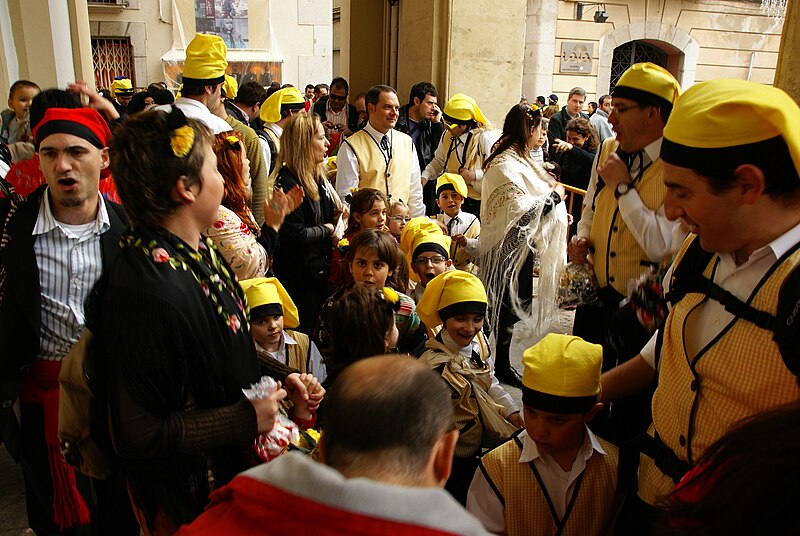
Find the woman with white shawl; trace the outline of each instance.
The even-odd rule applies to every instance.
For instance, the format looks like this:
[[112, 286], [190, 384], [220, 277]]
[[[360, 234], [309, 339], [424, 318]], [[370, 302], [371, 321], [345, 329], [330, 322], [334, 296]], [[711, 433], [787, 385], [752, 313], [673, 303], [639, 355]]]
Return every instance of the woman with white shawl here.
[[[542, 118], [539, 108], [525, 104], [517, 104], [509, 111], [504, 122], [503, 133], [486, 162], [482, 191], [480, 251], [477, 263], [480, 267], [480, 276], [485, 286], [491, 310], [489, 314], [490, 327], [495, 336], [495, 369], [497, 378], [505, 383], [519, 387], [522, 383], [519, 374], [510, 366], [509, 351], [514, 323], [522, 320], [534, 335], [541, 336], [550, 325], [557, 311], [555, 299], [559, 273], [566, 261], [568, 218], [563, 199], [565, 189], [530, 158], [530, 150], [540, 137]], [[534, 256], [539, 258], [540, 271], [537, 288], [537, 299], [533, 300]]]

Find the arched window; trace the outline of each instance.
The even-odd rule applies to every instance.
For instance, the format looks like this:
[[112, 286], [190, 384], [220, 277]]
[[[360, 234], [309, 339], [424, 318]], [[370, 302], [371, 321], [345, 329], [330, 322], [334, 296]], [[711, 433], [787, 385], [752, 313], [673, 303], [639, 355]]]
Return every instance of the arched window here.
[[635, 63], [646, 62], [650, 62], [665, 68], [668, 66], [668, 53], [660, 48], [643, 40], [636, 40], [622, 44], [614, 49], [611, 70], [610, 89], [612, 92], [617, 82], [623, 73]]

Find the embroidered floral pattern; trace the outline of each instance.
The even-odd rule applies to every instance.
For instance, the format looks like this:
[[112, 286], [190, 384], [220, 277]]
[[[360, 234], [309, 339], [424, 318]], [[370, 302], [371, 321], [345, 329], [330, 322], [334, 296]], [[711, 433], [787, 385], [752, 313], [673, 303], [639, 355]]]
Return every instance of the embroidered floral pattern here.
[[156, 248], [151, 251], [151, 256], [154, 261], [158, 263], [162, 263], [167, 262], [170, 258], [168, 252], [163, 248]]

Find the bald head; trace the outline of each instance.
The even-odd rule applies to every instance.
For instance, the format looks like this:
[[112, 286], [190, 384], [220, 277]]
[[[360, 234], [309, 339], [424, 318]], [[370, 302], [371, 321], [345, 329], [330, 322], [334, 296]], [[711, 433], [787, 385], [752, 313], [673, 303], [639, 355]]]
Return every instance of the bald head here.
[[326, 463], [346, 474], [353, 474], [362, 471], [417, 475], [424, 471], [430, 459], [432, 449], [442, 437], [454, 428], [454, 413], [449, 391], [439, 376], [415, 359], [397, 356], [378, 356], [356, 362], [343, 371], [329, 392], [326, 402], [326, 424], [324, 436], [323, 452]]

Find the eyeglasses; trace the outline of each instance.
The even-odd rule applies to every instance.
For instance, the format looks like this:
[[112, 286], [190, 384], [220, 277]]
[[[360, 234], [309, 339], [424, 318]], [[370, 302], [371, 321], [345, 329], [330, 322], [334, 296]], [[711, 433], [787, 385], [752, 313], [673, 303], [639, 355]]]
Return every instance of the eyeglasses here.
[[612, 112], [616, 112], [618, 114], [616, 115], [621, 115], [628, 111], [632, 109], [638, 108], [642, 108], [642, 105], [638, 104], [634, 105], [626, 106], [614, 106], [612, 110]]
[[435, 266], [440, 265], [445, 263], [446, 259], [445, 257], [438, 255], [433, 257], [425, 258], [421, 257], [416, 259], [414, 262], [415, 265], [420, 266], [425, 266], [429, 263]]
[[328, 97], [330, 100], [337, 101], [344, 101], [347, 99], [347, 95], [340, 96], [338, 95], [329, 94]]
[[407, 223], [413, 218], [408, 217], [398, 216], [392, 216], [388, 218], [395, 222], [403, 222]]

